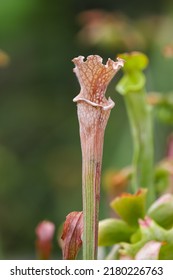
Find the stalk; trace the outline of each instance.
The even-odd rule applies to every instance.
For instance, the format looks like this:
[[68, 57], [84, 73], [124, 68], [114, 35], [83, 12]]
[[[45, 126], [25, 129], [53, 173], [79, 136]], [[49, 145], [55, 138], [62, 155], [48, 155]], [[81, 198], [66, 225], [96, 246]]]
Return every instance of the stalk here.
[[108, 101], [105, 97], [105, 92], [109, 83], [118, 70], [123, 66], [123, 61], [119, 60], [115, 62], [109, 59], [105, 65], [103, 65], [101, 57], [95, 55], [87, 57], [87, 61], [83, 61], [84, 58], [80, 56], [72, 60], [76, 66], [74, 69], [80, 84], [81, 88], [79, 95], [72, 100], [77, 103], [77, 108], [80, 131], [80, 135], [82, 154], [82, 186], [83, 208], [83, 260], [92, 260], [97, 259], [98, 237], [99, 204], [100, 200], [100, 183], [102, 159], [104, 136], [105, 129], [109, 118], [110, 112], [114, 105], [114, 103], [109, 97]]
[[133, 145], [134, 149], [133, 154], [133, 169], [134, 171], [132, 177], [132, 188], [135, 193], [139, 187], [144, 187], [148, 189], [148, 204], [152, 203], [155, 197], [153, 185], [153, 174], [154, 170], [153, 155], [154, 155], [153, 150], [153, 131], [151, 114], [151, 110], [149, 106], [146, 102], [146, 97], [145, 92], [141, 91], [142, 92], [135, 93], [131, 92], [125, 95], [125, 101], [130, 123], [133, 141]]
[[[92, 134], [88, 137], [84, 134], [82, 129], [80, 133], [82, 153], [82, 179], [83, 201], [83, 219], [84, 223], [83, 240], [83, 258], [87, 260], [90, 259], [97, 259], [98, 231], [99, 210], [100, 194], [100, 184], [101, 170], [102, 160], [103, 140], [104, 134], [103, 136], [103, 131], [98, 131], [97, 126], [93, 128]], [[94, 110], [99, 110], [101, 109], [94, 108]]]
[[120, 81], [116, 88], [124, 97], [128, 114], [132, 134], [133, 144], [133, 168], [132, 183], [131, 187], [133, 192], [137, 192], [139, 188], [148, 188], [147, 203], [147, 207], [153, 202], [155, 198], [154, 182], [154, 164], [153, 159], [154, 155], [153, 132], [153, 124], [151, 112], [151, 108], [146, 99], [145, 82], [145, 77], [142, 70], [146, 67], [148, 63], [148, 59], [144, 54], [137, 52], [133, 52], [129, 54], [124, 54], [120, 55], [126, 62], [124, 69], [124, 76]]

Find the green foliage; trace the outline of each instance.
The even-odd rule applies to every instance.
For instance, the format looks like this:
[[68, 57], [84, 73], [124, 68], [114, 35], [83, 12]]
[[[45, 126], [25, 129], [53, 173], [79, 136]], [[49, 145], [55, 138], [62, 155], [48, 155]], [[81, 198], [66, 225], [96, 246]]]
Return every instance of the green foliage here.
[[[153, 119], [151, 113], [151, 108], [147, 101], [145, 87], [146, 80], [143, 71], [148, 63], [147, 57], [141, 53], [134, 52], [129, 54], [126, 53], [119, 56], [126, 61], [124, 69], [124, 75], [118, 84], [116, 88], [124, 97], [129, 118], [133, 138], [134, 148], [134, 158], [132, 164], [133, 171], [132, 174], [132, 191], [137, 190], [135, 194], [124, 193], [113, 200], [110, 204], [111, 208], [121, 217], [120, 221], [127, 223], [134, 231], [129, 233], [125, 228], [121, 227], [121, 231], [126, 231], [130, 240], [125, 242], [123, 239], [125, 232], [121, 232], [122, 238], [119, 242], [117, 237], [118, 229], [112, 229], [112, 219], [108, 224], [106, 219], [100, 222], [100, 225], [106, 224], [106, 227], [100, 226], [100, 230], [99, 235], [102, 241], [100, 245], [104, 246], [113, 245], [113, 250], [116, 244], [116, 254], [110, 253], [110, 256], [119, 259], [125, 258], [138, 260], [149, 259], [173, 259], [172, 249], [173, 247], [173, 195], [168, 193], [161, 196], [155, 201], [156, 190], [161, 193], [172, 183], [172, 153], [172, 138], [170, 138], [167, 159], [159, 164], [154, 173], [153, 155], [154, 157], [153, 140], [153, 131], [152, 127]], [[165, 98], [160, 95], [153, 99], [157, 106], [157, 116], [159, 115], [161, 119], [168, 123], [171, 123], [172, 113], [172, 105], [171, 103], [172, 97]], [[145, 189], [139, 189], [139, 186], [145, 187]], [[111, 240], [110, 244], [107, 240]]]
[[109, 219], [102, 220], [99, 224], [99, 234], [98, 245], [101, 246], [111, 246], [117, 243], [125, 241], [127, 242], [130, 241], [130, 237], [134, 231], [134, 229], [128, 225], [125, 221], [118, 219], [109, 218]]
[[[173, 203], [173, 195], [165, 195], [156, 200], [147, 211], [143, 208], [140, 214], [135, 216], [129, 215], [129, 211], [134, 214], [136, 208], [138, 214], [141, 200], [141, 205], [146, 205], [146, 191], [141, 193], [141, 195], [138, 194], [130, 195], [131, 199], [126, 199], [122, 201], [120, 196], [120, 203], [123, 207], [122, 211], [121, 220], [113, 219], [108, 219], [100, 221], [99, 232], [99, 245], [104, 246], [119, 245], [118, 253], [117, 258], [126, 257], [133, 259], [172, 259], [171, 249], [173, 245], [173, 212], [172, 207]], [[116, 213], [120, 214], [119, 213], [119, 208], [117, 207]], [[115, 201], [113, 203], [116, 210]], [[133, 226], [135, 220], [135, 229]], [[127, 193], [127, 198], [130, 196]], [[143, 215], [142, 219], [139, 218]], [[133, 211], [128, 209], [134, 209]], [[127, 226], [128, 223], [129, 229]]]
[[154, 220], [161, 226], [168, 229], [173, 227], [173, 196], [170, 194], [165, 194], [152, 204], [148, 210], [147, 215], [151, 217]]
[[111, 206], [121, 218], [129, 224], [129, 226], [134, 227], [136, 227], [138, 224], [138, 219], [140, 218], [144, 218], [145, 212], [145, 208], [146, 196], [147, 190], [145, 189], [141, 190], [139, 190], [137, 194], [135, 196], [130, 194], [125, 194], [121, 196], [116, 198], [111, 202]]

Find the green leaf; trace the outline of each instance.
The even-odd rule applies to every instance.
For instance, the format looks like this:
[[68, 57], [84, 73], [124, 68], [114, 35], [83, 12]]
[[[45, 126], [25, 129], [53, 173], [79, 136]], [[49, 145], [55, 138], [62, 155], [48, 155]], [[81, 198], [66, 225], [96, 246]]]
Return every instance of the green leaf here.
[[125, 221], [131, 226], [138, 226], [138, 219], [140, 218], [144, 218], [145, 214], [145, 207], [147, 190], [145, 189], [140, 189], [137, 193], [133, 195], [131, 194], [125, 193], [127, 194], [122, 194], [121, 196], [116, 198], [111, 202], [111, 206], [121, 218]]
[[132, 233], [131, 240], [130, 238], [131, 243], [136, 243], [141, 240], [141, 233], [140, 229], [137, 229], [134, 233], [133, 235]]
[[160, 225], [165, 228], [169, 228], [173, 226], [173, 195], [169, 194], [166, 194], [162, 196], [152, 204], [148, 210], [147, 215], [157, 222]]
[[142, 240], [138, 242], [133, 244], [125, 243], [126, 242], [121, 243], [121, 248], [119, 250], [120, 255], [120, 259], [123, 259], [125, 257], [129, 257], [129, 259], [134, 259], [135, 257], [135, 256], [140, 249], [145, 245], [146, 241], [147, 240]]
[[[149, 248], [146, 244], [151, 241], [155, 242], [153, 241], [160, 242], [160, 246], [166, 242], [170, 243], [170, 240], [172, 236], [172, 232], [171, 231], [167, 231], [165, 230], [156, 223], [150, 218], [146, 216], [144, 220], [139, 220], [140, 232], [140, 238], [137, 242], [132, 244], [126, 243], [121, 243], [120, 255], [121, 254], [125, 256], [128, 256], [135, 259], [136, 258], [136, 254], [140, 253], [140, 256], [137, 256], [138, 258], [141, 257], [141, 253], [146, 255]], [[152, 245], [156, 248], [158, 244], [154, 244]], [[149, 243], [150, 245], [153, 243]], [[158, 249], [159, 251], [159, 247], [158, 245]], [[142, 252], [139, 251], [142, 250]]]
[[99, 228], [98, 245], [101, 246], [111, 246], [117, 243], [122, 242], [126, 242], [130, 241], [130, 237], [131, 235], [134, 231], [128, 224], [121, 220], [117, 219], [109, 218], [110, 219], [106, 219], [99, 222]]
[[159, 258], [161, 260], [173, 260], [173, 244], [163, 244], [163, 246], [162, 246], [160, 251]]
[[154, 240], [161, 241], [161, 242], [166, 240], [167, 237], [168, 239], [168, 234], [169, 232], [167, 231], [159, 225], [153, 220], [150, 217], [146, 216], [144, 220], [140, 219], [139, 222], [141, 234], [141, 240], [147, 240], [149, 241]]

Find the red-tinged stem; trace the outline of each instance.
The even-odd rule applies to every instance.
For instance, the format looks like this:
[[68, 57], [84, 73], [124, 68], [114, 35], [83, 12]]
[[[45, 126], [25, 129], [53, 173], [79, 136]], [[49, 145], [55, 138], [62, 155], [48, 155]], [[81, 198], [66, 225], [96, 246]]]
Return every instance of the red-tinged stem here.
[[[83, 255], [84, 259], [97, 259], [98, 231], [99, 208], [100, 194], [100, 185], [101, 165], [102, 149], [103, 143], [102, 136], [96, 134], [95, 130], [95, 135], [91, 136], [87, 144], [82, 145], [82, 150], [83, 164], [82, 168], [83, 178], [83, 204], [84, 224], [83, 247]], [[99, 145], [99, 150], [98, 148]]]
[[[100, 179], [101, 175], [102, 155], [103, 148], [104, 134], [105, 125], [102, 126], [101, 121], [100, 123], [103, 109], [91, 106], [87, 104], [82, 104], [78, 104], [78, 116], [80, 120], [80, 133], [82, 153], [82, 170], [83, 210], [84, 227], [83, 232], [83, 259], [88, 260], [97, 259], [98, 235], [99, 206], [100, 198]], [[93, 119], [95, 120], [91, 125], [90, 121], [88, 126], [81, 121], [80, 110], [84, 111], [83, 108], [87, 106], [90, 106], [93, 113], [96, 117]], [[110, 111], [108, 111], [103, 113], [107, 115], [106, 116], [106, 120], [108, 118]]]

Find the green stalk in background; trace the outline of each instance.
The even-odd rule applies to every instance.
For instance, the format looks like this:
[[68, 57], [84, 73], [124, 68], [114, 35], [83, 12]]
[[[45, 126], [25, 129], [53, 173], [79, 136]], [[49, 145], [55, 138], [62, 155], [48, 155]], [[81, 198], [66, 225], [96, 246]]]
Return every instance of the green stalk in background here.
[[132, 191], [135, 192], [140, 188], [148, 188], [148, 193], [147, 204], [150, 205], [154, 201], [155, 197], [155, 193], [153, 181], [153, 128], [151, 107], [147, 103], [146, 99], [145, 80], [145, 76], [142, 71], [148, 64], [148, 58], [144, 54], [137, 52], [133, 52], [129, 54], [125, 53], [120, 55], [121, 58], [125, 60], [124, 75], [118, 84], [116, 88], [118, 92], [124, 96], [126, 106], [130, 123], [133, 141], [133, 165], [132, 186]]
[[99, 204], [100, 200], [100, 183], [102, 159], [102, 154], [104, 138], [104, 133], [111, 110], [115, 103], [110, 98], [107, 100], [105, 96], [106, 89], [109, 83], [116, 73], [123, 65], [123, 60], [120, 59], [116, 62], [109, 59], [105, 65], [102, 64], [102, 58], [96, 55], [92, 55], [87, 57], [86, 61], [84, 61], [84, 57], [80, 56], [73, 59], [75, 66], [74, 71], [79, 81], [81, 88], [80, 93], [72, 100], [77, 103], [77, 108], [80, 131], [80, 135], [82, 154], [82, 183], [83, 205], [83, 260], [92, 260], [97, 258], [98, 236]]

